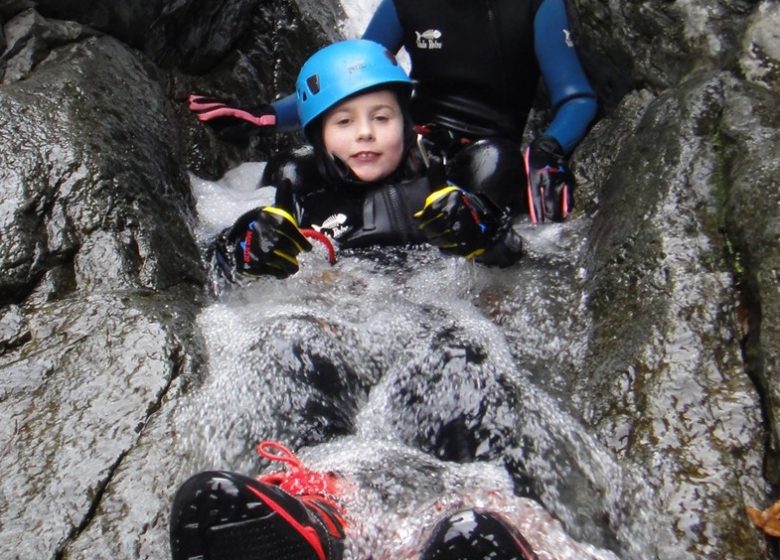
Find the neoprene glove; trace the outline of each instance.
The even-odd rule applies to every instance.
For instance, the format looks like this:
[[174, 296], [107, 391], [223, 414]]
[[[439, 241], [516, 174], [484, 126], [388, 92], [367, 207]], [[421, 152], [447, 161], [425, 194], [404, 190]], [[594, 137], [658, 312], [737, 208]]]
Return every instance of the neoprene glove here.
[[440, 248], [443, 252], [463, 256], [469, 259], [477, 258], [489, 249], [511, 229], [510, 218], [485, 196], [465, 191], [454, 185], [449, 185], [434, 192], [427, 197], [423, 208], [413, 216], [420, 221], [419, 226], [426, 235], [430, 243]]
[[524, 158], [527, 178], [527, 192], [530, 218], [532, 223], [539, 223], [549, 220], [558, 222], [562, 221], [569, 215], [574, 204], [573, 193], [575, 183], [573, 174], [563, 162], [564, 156], [562, 148], [556, 139], [550, 136], [543, 135], [535, 139], [526, 150]]
[[252, 135], [265, 130], [269, 131], [275, 128], [277, 120], [274, 109], [269, 105], [263, 105], [253, 108], [243, 107], [232, 101], [195, 94], [191, 94], [188, 99], [188, 109], [197, 116], [198, 120], [208, 125], [221, 139], [233, 142], [244, 141]]
[[216, 242], [215, 259], [222, 272], [229, 280], [233, 280], [235, 272], [253, 275], [269, 275], [279, 278], [286, 278], [299, 270], [297, 255], [302, 251], [310, 251], [312, 246], [299, 229], [295, 220], [289, 213], [279, 207], [267, 206], [244, 213], [228, 231], [223, 233]]

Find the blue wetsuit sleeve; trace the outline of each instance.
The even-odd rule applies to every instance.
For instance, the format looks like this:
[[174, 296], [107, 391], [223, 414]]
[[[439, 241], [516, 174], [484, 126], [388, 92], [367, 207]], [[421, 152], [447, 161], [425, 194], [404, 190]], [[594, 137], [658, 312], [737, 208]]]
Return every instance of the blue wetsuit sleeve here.
[[580, 62], [570, 35], [569, 24], [564, 0], [544, 0], [537, 11], [534, 22], [535, 50], [537, 59], [550, 96], [550, 103], [554, 113], [553, 120], [545, 133], [557, 139], [566, 153], [570, 152], [583, 137], [596, 114], [597, 106], [596, 96], [588, 81]]
[[393, 53], [397, 53], [403, 45], [403, 31], [396, 10], [393, 0], [381, 0], [381, 1], [361, 38], [374, 41], [381, 44]]
[[277, 120], [276, 129], [283, 132], [294, 130], [300, 128], [300, 121], [298, 116], [296, 98], [295, 94], [290, 94], [271, 103], [276, 114]]

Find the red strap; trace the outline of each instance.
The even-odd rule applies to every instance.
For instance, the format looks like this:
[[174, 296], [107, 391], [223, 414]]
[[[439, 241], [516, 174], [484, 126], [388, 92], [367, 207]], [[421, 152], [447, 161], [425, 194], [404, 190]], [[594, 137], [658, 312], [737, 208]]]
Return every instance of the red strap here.
[[278, 442], [272, 441], [265, 441], [258, 444], [257, 451], [260, 456], [271, 461], [275, 461], [287, 463], [294, 469], [298, 469], [302, 467], [302, 463], [289, 448]]
[[336, 264], [336, 257], [334, 248], [329, 238], [320, 232], [313, 229], [307, 228], [305, 229], [301, 229], [301, 233], [306, 237], [314, 239], [318, 241], [324, 245], [328, 251], [328, 260], [331, 265]]

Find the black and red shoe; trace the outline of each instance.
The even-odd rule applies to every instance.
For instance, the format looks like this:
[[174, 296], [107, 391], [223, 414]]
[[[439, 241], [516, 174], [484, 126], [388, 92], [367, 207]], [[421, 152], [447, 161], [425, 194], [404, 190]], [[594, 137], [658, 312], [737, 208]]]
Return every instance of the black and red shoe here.
[[530, 545], [523, 536], [498, 514], [491, 512], [476, 510], [465, 510], [441, 520], [435, 527], [423, 550], [420, 560], [539, 560]]
[[272, 442], [265, 442], [259, 446], [260, 454], [268, 458], [289, 463], [292, 471], [269, 475], [256, 479], [225, 471], [208, 471], [193, 476], [180, 487], [174, 499], [170, 521], [170, 541], [173, 560], [341, 560], [343, 556], [344, 523], [339, 507], [333, 499], [337, 483], [335, 476], [306, 470], [287, 448]]

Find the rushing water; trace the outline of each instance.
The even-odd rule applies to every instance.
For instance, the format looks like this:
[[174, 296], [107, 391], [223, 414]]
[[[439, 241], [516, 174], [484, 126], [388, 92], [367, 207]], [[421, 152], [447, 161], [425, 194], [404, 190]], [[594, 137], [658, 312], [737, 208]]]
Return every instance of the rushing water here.
[[[243, 281], [241, 286], [214, 285], [218, 295], [197, 319], [208, 351], [208, 369], [179, 418], [194, 468], [225, 468], [251, 474], [269, 467], [255, 456], [255, 443], [274, 438], [297, 450], [308, 466], [340, 472], [350, 484], [343, 497], [350, 520], [348, 558], [414, 558], [436, 519], [464, 508], [479, 507], [500, 511], [513, 520], [544, 559], [615, 559], [614, 554], [571, 538], [551, 513], [586, 539], [603, 529], [586, 512], [565, 506], [586, 501], [597, 491], [600, 504], [617, 501], [624, 490], [614, 482], [627, 479], [607, 453], [567, 414], [554, 397], [537, 389], [532, 380], [548, 374], [547, 385], [582, 358], [577, 334], [586, 330], [576, 285], [583, 273], [568, 264], [584, 240], [577, 222], [536, 229], [523, 221], [516, 226], [526, 240], [529, 254], [522, 265], [499, 271], [443, 256], [430, 247], [380, 249], [340, 254], [337, 264], [330, 266], [321, 247], [300, 256], [301, 272], [286, 280], [263, 278]], [[263, 163], [248, 163], [214, 183], [191, 177], [200, 217], [199, 239], [204, 245], [245, 210], [272, 201], [273, 189], [256, 189]], [[355, 0], [343, 3], [348, 17], [343, 30], [346, 37], [358, 36], [377, 0]], [[533, 499], [517, 496], [517, 489], [531, 489], [556, 511], [550, 512]]]
[[[615, 558], [610, 552], [576, 542], [536, 501], [514, 495], [523, 477], [533, 477], [546, 503], [565, 503], [569, 497], [556, 495], [561, 492], [585, 493], [612, 487], [616, 501], [620, 492], [613, 482], [626, 477], [554, 400], [531, 384], [537, 358], [551, 351], [559, 361], [577, 361], [578, 347], [554, 336], [553, 314], [571, 325], [571, 291], [551, 289], [549, 277], [541, 291], [538, 280], [564, 261], [562, 251], [578, 239], [577, 224], [542, 230], [518, 223], [529, 244], [528, 266], [498, 271], [440, 255], [434, 248], [382, 249], [342, 254], [332, 267], [321, 247], [301, 256], [301, 272], [286, 280], [260, 278], [225, 288], [199, 318], [209, 354], [209, 369], [182, 415], [200, 468], [227, 468], [253, 474], [267, 467], [256, 459], [254, 445], [262, 439], [277, 439], [301, 451], [307, 464], [339, 472], [358, 484], [345, 497], [350, 515], [350, 557], [411, 558], [438, 516], [466, 507], [486, 507], [502, 512], [516, 521], [543, 558]], [[256, 190], [261, 163], [241, 165], [216, 184], [193, 178], [204, 243], [246, 209], [271, 201], [273, 189]], [[530, 321], [542, 311], [524, 304], [543, 295], [547, 299], [545, 324]], [[588, 513], [559, 508], [555, 516], [574, 526]], [[517, 363], [517, 345], [529, 343], [524, 354], [530, 370]]]

